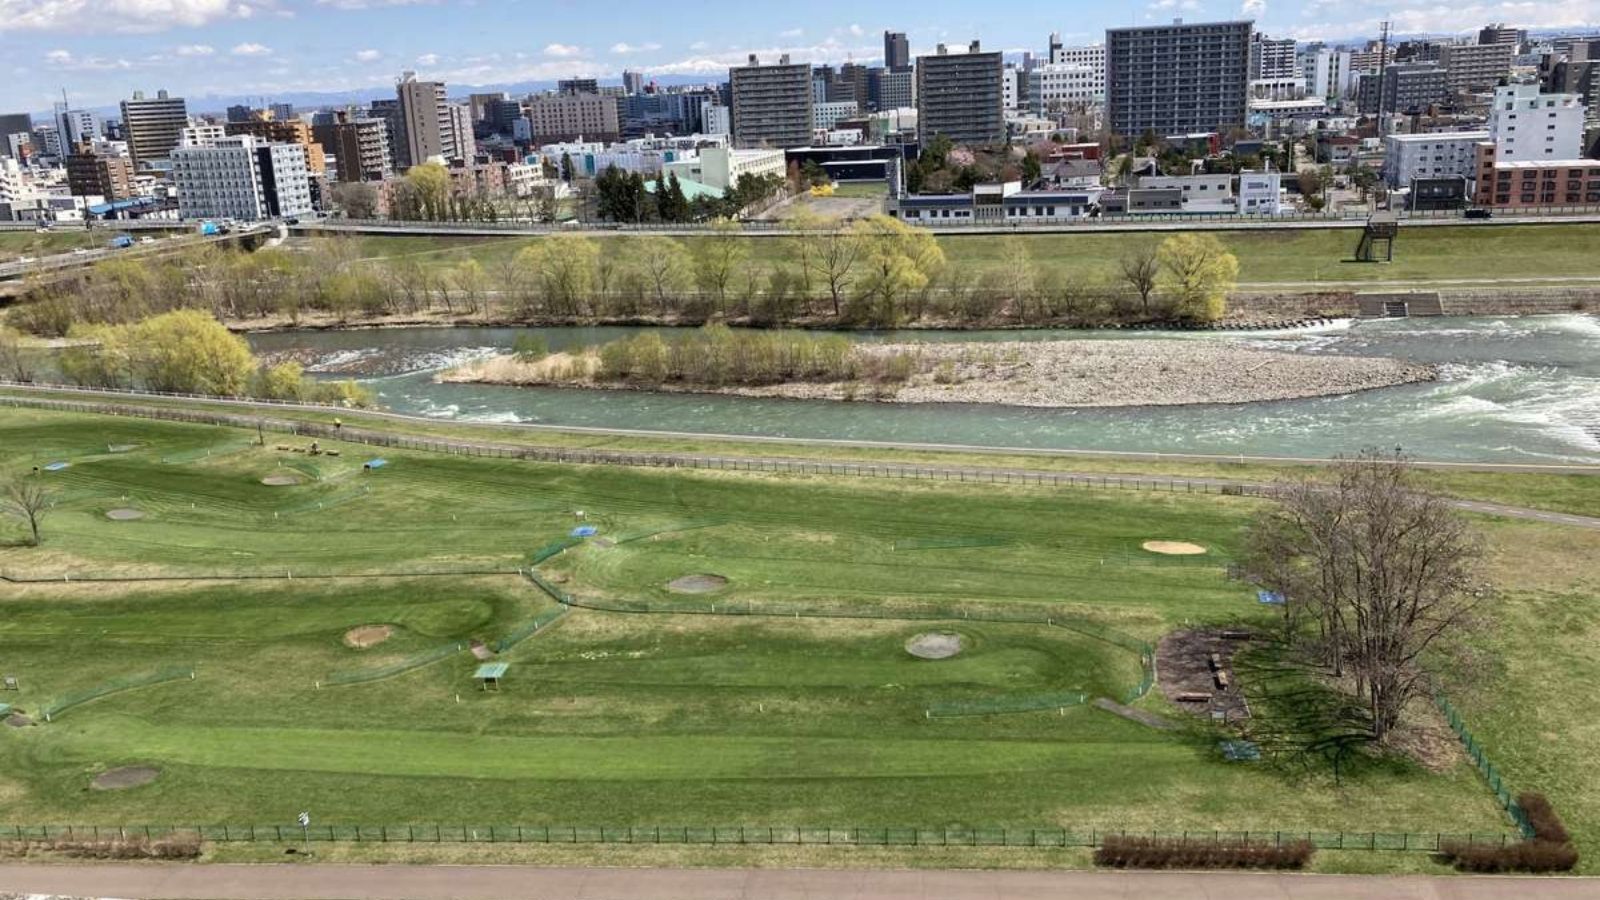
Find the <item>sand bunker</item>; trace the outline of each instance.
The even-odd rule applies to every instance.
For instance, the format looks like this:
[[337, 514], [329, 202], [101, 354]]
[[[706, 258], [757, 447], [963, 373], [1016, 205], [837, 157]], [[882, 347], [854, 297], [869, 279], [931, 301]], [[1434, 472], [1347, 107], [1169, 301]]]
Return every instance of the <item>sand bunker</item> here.
[[393, 630], [391, 625], [371, 625], [350, 629], [344, 636], [343, 640], [346, 645], [355, 649], [367, 649], [387, 641], [392, 636]]
[[153, 767], [143, 766], [131, 766], [109, 770], [96, 777], [92, 783], [92, 788], [99, 790], [122, 790], [145, 785], [155, 780], [160, 775], [160, 770]]
[[1193, 543], [1170, 541], [1149, 541], [1142, 545], [1142, 549], [1156, 554], [1182, 556], [1204, 555], [1208, 553], [1207, 548]]
[[947, 632], [919, 634], [909, 639], [905, 645], [907, 652], [918, 658], [932, 660], [947, 659], [960, 653], [964, 648], [964, 638], [959, 634]]
[[711, 574], [694, 574], [680, 577], [668, 583], [667, 587], [671, 592], [687, 594], [700, 594], [714, 592], [720, 590], [728, 585], [729, 580], [723, 576]]
[[290, 486], [299, 484], [300, 480], [297, 476], [286, 474], [277, 474], [262, 478], [261, 483], [268, 486]]
[[131, 521], [141, 519], [145, 517], [145, 513], [139, 510], [130, 508], [120, 508], [110, 510], [106, 513], [106, 517], [114, 521]]

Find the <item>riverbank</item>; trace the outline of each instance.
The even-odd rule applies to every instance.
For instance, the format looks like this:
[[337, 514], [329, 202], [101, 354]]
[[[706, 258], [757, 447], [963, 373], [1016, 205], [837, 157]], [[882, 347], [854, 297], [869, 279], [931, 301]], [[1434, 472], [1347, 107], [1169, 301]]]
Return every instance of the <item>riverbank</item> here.
[[979, 404], [1035, 408], [1098, 408], [1233, 404], [1332, 396], [1437, 379], [1434, 366], [1383, 358], [1287, 353], [1231, 344], [1132, 339], [1112, 342], [1087, 340], [968, 343], [901, 343], [857, 346], [865, 365], [876, 359], [910, 358], [910, 375], [902, 380], [842, 381], [796, 381], [758, 385], [699, 384], [670, 381], [655, 383], [601, 378], [599, 352], [592, 350], [553, 354], [535, 362], [508, 355], [471, 361], [436, 376], [441, 383], [637, 390], [816, 400], [881, 400], [913, 404], [934, 403]]

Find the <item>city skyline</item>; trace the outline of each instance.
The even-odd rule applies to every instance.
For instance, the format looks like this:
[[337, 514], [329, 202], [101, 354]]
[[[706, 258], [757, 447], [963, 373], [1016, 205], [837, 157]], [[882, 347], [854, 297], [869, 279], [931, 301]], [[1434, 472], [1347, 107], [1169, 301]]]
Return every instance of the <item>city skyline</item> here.
[[970, 5], [938, 0], [894, 8], [875, 7], [866, 18], [858, 6], [823, 0], [791, 13], [712, 0], [697, 7], [717, 15], [677, 16], [639, 0], [622, 0], [601, 20], [568, 0], [539, 6], [515, 0], [454, 3], [411, 0], [0, 0], [0, 55], [13, 63], [0, 86], [0, 109], [43, 111], [66, 90], [74, 107], [109, 107], [137, 90], [165, 89], [192, 98], [366, 92], [387, 89], [404, 69], [460, 87], [524, 84], [580, 75], [615, 80], [625, 68], [652, 78], [722, 80], [751, 53], [775, 60], [781, 53], [809, 63], [876, 62], [882, 58], [882, 32], [906, 31], [913, 55], [929, 53], [940, 41], [963, 47], [972, 38], [1004, 53], [1043, 52], [1048, 34], [1059, 31], [1067, 44], [1099, 43], [1106, 28], [1157, 23], [1180, 17], [1193, 21], [1253, 18], [1259, 29], [1275, 36], [1346, 41], [1370, 35], [1384, 17], [1394, 23], [1396, 33], [1466, 33], [1484, 23], [1505, 20], [1525, 28], [1584, 28], [1600, 22], [1600, 0], [1575, 0], [1554, 5], [1480, 4], [1443, 10], [1423, 3], [1309, 2], [1158, 0], [1127, 7], [1018, 0], [1005, 18], [974, 19]]

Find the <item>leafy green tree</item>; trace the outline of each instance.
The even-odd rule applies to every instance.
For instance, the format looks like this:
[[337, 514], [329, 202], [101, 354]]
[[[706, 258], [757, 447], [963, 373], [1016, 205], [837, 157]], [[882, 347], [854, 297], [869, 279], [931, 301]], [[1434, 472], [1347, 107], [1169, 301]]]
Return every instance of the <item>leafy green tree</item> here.
[[451, 216], [451, 185], [449, 172], [444, 166], [437, 163], [426, 163], [412, 167], [406, 172], [405, 183], [414, 196], [418, 217], [428, 221], [445, 221]]
[[1032, 184], [1038, 181], [1042, 176], [1042, 165], [1038, 154], [1030, 148], [1025, 155], [1022, 162], [1022, 175], [1024, 183]]
[[853, 229], [861, 244], [862, 274], [857, 284], [864, 307], [854, 317], [882, 326], [891, 325], [900, 320], [906, 295], [927, 287], [944, 262], [944, 253], [930, 232], [909, 226], [897, 219], [880, 215], [857, 222]]
[[1225, 314], [1227, 297], [1236, 285], [1239, 269], [1238, 261], [1215, 236], [1205, 233], [1187, 232], [1173, 235], [1163, 241], [1158, 252], [1161, 268], [1160, 285], [1172, 302], [1174, 312], [1180, 317], [1204, 322], [1216, 321]]

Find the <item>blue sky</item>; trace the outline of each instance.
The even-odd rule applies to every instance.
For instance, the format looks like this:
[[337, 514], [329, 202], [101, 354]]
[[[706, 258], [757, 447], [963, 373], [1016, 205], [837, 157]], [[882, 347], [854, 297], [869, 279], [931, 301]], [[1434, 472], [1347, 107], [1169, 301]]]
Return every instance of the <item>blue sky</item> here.
[[386, 86], [405, 68], [458, 85], [523, 82], [578, 75], [614, 77], [625, 67], [656, 74], [717, 76], [750, 52], [816, 62], [871, 61], [881, 56], [881, 33], [886, 27], [909, 32], [914, 53], [941, 41], [963, 45], [976, 36], [989, 48], [1043, 51], [1049, 32], [1060, 31], [1069, 43], [1097, 42], [1104, 27], [1162, 21], [1179, 16], [1193, 20], [1249, 17], [1271, 35], [1335, 39], [1374, 33], [1379, 19], [1390, 18], [1401, 32], [1462, 32], [1494, 20], [1530, 27], [1573, 27], [1600, 23], [1600, 0], [1566, 0], [1445, 3], [1441, 0], [1111, 0], [1010, 0], [995, 5], [962, 0], [808, 0], [796, 4], [753, 0], [274, 0], [0, 0], [0, 111], [46, 109], [64, 86], [76, 105], [111, 105], [136, 89], [166, 88], [187, 96], [346, 91]]

